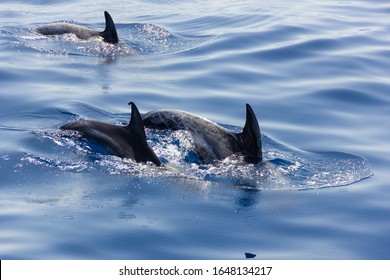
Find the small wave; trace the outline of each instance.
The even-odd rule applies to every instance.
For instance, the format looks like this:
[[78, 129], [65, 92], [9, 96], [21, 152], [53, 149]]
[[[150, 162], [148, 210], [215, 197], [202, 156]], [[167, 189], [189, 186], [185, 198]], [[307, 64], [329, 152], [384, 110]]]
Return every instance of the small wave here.
[[29, 154], [25, 154], [21, 159], [23, 163], [24, 162], [36, 165], [42, 165], [44, 166], [57, 168], [62, 171], [73, 171], [78, 172], [88, 170], [92, 171], [91, 165], [86, 162], [75, 162], [71, 163], [69, 162], [56, 160], [34, 155]]
[[366, 94], [368, 93], [362, 91], [344, 88], [330, 88], [325, 90], [321, 90], [314, 93], [315, 95], [324, 100], [330, 100], [333, 102], [337, 101], [346, 105], [358, 105], [363, 104], [366, 106], [377, 106], [383, 104], [383, 101], [378, 97], [374, 95]]
[[173, 54], [187, 51], [202, 45], [210, 39], [210, 37], [199, 36], [195, 37], [181, 36], [173, 34], [165, 28], [153, 24], [143, 23], [136, 23], [128, 26], [128, 31], [129, 43], [137, 53], [145, 55], [150, 55]]

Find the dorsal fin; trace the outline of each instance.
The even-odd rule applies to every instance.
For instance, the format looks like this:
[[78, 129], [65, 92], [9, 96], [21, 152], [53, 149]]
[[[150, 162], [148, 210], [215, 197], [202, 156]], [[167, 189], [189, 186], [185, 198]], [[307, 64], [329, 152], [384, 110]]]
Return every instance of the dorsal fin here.
[[263, 158], [262, 151], [262, 146], [260, 128], [256, 117], [253, 110], [249, 104], [246, 104], [246, 122], [242, 133], [239, 134], [240, 139], [243, 146], [243, 153], [247, 162], [253, 163], [257, 163], [261, 162]]
[[104, 12], [106, 25], [104, 32], [100, 32], [100, 34], [103, 38], [105, 42], [115, 44], [119, 42], [119, 41], [115, 25], [112, 18], [108, 12], [106, 11]]
[[132, 102], [130, 102], [127, 104], [131, 106], [131, 118], [129, 123], [127, 126], [128, 130], [129, 129], [142, 140], [144, 140], [146, 143], [146, 138], [144, 126], [143, 121], [138, 109], [134, 103]]

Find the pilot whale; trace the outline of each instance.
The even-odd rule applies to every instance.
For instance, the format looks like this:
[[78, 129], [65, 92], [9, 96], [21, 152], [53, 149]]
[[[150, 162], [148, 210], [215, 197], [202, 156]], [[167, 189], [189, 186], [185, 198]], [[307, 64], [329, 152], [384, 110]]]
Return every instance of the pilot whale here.
[[57, 23], [53, 23], [45, 25], [36, 29], [36, 33], [37, 32], [43, 35], [60, 35], [64, 34], [71, 33], [78, 37], [78, 38], [83, 40], [87, 40], [93, 37], [102, 37], [105, 42], [115, 44], [119, 42], [119, 41], [115, 25], [109, 13], [106, 11], [104, 12], [106, 25], [105, 30], [101, 32], [88, 28], [79, 25], [61, 22]]
[[150, 161], [160, 167], [161, 163], [158, 157], [147, 143], [143, 121], [138, 109], [134, 103], [130, 101], [131, 111], [131, 118], [129, 123], [127, 126], [115, 125], [93, 120], [80, 120], [71, 122], [60, 127], [60, 129], [77, 131], [84, 137], [102, 146], [111, 154], [123, 158], [129, 158], [134, 160], [137, 162], [146, 162]]
[[257, 119], [251, 106], [246, 103], [246, 122], [242, 132], [238, 133], [234, 133], [215, 123], [209, 120], [185, 111], [165, 109], [156, 110], [146, 113], [142, 116], [145, 127], [159, 129], [185, 130], [189, 132], [194, 140], [195, 151], [204, 163], [210, 163], [216, 160], [221, 160], [234, 154], [239, 153], [243, 155], [246, 162], [255, 164], [263, 161], [261, 135], [259, 125]]

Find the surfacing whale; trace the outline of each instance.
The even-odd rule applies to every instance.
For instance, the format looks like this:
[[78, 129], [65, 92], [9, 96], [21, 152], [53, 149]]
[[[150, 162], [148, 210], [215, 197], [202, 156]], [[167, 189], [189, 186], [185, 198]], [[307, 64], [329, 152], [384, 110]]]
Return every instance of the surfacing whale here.
[[155, 110], [147, 113], [143, 115], [143, 119], [145, 127], [159, 129], [185, 130], [190, 133], [194, 141], [195, 151], [201, 159], [206, 163], [210, 163], [216, 160], [221, 160], [234, 154], [240, 153], [244, 156], [244, 160], [249, 163], [258, 163], [263, 161], [261, 135], [257, 119], [250, 105], [246, 103], [246, 123], [241, 133], [234, 133], [215, 123], [202, 117], [185, 111], [165, 109]]
[[37, 32], [43, 35], [60, 35], [64, 34], [71, 33], [78, 37], [78, 38], [83, 40], [87, 40], [93, 37], [102, 37], [105, 42], [115, 44], [119, 42], [119, 41], [115, 25], [109, 13], [106, 11], [104, 12], [106, 25], [105, 30], [101, 32], [75, 24], [65, 23], [60, 22], [58, 23], [53, 23], [45, 25], [36, 29]]
[[77, 131], [84, 137], [102, 146], [111, 154], [123, 158], [129, 158], [134, 160], [137, 162], [146, 162], [150, 161], [160, 167], [161, 162], [157, 156], [147, 143], [146, 138], [143, 121], [136, 105], [132, 102], [130, 102], [131, 108], [131, 118], [129, 123], [127, 126], [115, 125], [93, 120], [80, 120], [71, 122], [60, 127], [63, 130], [72, 130]]

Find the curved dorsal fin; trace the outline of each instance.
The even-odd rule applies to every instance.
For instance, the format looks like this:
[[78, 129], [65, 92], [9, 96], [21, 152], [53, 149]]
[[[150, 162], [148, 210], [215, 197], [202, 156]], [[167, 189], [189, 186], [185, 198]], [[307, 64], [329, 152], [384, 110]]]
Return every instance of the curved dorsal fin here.
[[138, 109], [134, 103], [132, 102], [130, 102], [127, 104], [131, 106], [131, 118], [129, 123], [127, 126], [127, 128], [131, 130], [132, 132], [133, 133], [146, 142], [146, 136], [143, 121]]
[[114, 44], [118, 43], [119, 41], [115, 25], [112, 18], [108, 12], [106, 11], [104, 12], [105, 18], [106, 26], [104, 31], [100, 33], [104, 40], [106, 42]]
[[252, 163], [260, 163], [263, 159], [262, 150], [262, 146], [260, 128], [255, 114], [253, 110], [249, 104], [246, 104], [246, 122], [242, 133], [239, 134], [244, 149], [245, 161]]

